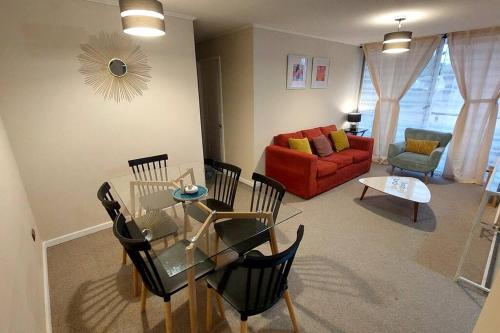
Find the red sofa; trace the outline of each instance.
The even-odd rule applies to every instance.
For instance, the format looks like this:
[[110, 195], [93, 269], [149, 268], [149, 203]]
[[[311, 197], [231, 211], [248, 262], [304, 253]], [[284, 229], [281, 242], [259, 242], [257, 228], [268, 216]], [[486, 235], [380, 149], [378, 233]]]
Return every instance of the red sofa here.
[[[288, 191], [303, 198], [308, 199], [316, 195], [329, 190], [347, 181], [357, 177], [369, 171], [371, 166], [374, 139], [370, 138], [348, 135], [350, 148], [324, 157], [317, 156], [311, 139], [320, 135], [326, 135], [332, 144], [330, 132], [336, 130], [335, 124], [330, 126], [314, 128], [291, 133], [281, 134], [274, 137], [274, 143], [266, 148], [266, 175], [277, 180], [285, 185]], [[288, 143], [288, 138], [309, 138], [313, 155], [290, 149]]]

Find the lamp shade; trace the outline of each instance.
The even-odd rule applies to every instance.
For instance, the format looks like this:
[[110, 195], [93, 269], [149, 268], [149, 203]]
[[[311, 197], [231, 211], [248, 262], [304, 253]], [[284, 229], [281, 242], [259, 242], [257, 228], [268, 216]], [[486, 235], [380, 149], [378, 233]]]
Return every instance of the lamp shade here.
[[349, 113], [347, 116], [348, 123], [349, 122], [356, 122], [356, 123], [361, 121], [361, 113]]
[[382, 51], [383, 53], [387, 53], [394, 54], [408, 52], [410, 49], [410, 42], [400, 42], [396, 43], [387, 43], [383, 44]]
[[120, 12], [121, 14], [123, 31], [128, 34], [139, 36], [161, 36], [165, 34], [165, 28], [163, 6], [158, 0], [119, 0]]
[[389, 43], [393, 43], [410, 42], [412, 37], [412, 32], [408, 31], [396, 31], [398, 32], [393, 32], [385, 34], [383, 43], [385, 44]]

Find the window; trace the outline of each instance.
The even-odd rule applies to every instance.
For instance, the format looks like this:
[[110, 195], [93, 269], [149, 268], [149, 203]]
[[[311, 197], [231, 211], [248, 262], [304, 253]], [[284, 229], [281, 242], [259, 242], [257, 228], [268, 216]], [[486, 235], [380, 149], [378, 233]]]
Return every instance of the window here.
[[[463, 104], [463, 100], [459, 91], [451, 64], [447, 42], [443, 41], [413, 85], [406, 93], [400, 102], [400, 111], [396, 133], [395, 142], [404, 141], [404, 132], [406, 128], [411, 127], [440, 131], [453, 132], [458, 115]], [[372, 83], [367, 66], [365, 65], [362, 81], [362, 86], [358, 108], [362, 114], [361, 126], [368, 129], [367, 134], [371, 134], [375, 105], [378, 98]], [[498, 117], [488, 163], [492, 164], [497, 156], [500, 156], [500, 123]], [[436, 171], [440, 172], [444, 169], [445, 158], [442, 158]]]

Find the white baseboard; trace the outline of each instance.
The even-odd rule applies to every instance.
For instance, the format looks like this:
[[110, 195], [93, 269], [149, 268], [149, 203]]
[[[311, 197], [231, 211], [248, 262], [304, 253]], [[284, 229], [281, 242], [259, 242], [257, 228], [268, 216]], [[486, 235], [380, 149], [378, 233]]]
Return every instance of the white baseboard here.
[[241, 178], [240, 176], [239, 181], [242, 183], [251, 187], [253, 187], [254, 183], [252, 180], [249, 180], [242, 177]]
[[47, 247], [46, 242], [42, 242], [42, 261], [43, 269], [44, 291], [44, 297], [45, 315], [46, 333], [52, 333], [51, 314], [50, 301], [49, 284], [48, 277], [47, 254]]
[[108, 228], [112, 228], [113, 222], [109, 221], [103, 223], [80, 230], [64, 235], [48, 240], [44, 242], [47, 248], [53, 246], [72, 240], [92, 234]]

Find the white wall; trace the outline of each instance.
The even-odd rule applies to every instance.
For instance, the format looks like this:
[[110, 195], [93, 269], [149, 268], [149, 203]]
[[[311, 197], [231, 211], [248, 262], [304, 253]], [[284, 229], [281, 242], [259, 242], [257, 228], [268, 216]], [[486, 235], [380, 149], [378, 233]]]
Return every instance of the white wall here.
[[250, 28], [197, 44], [196, 48], [198, 60], [219, 56], [221, 60], [222, 83], [225, 155], [226, 162], [237, 165], [242, 168], [242, 177], [250, 180], [254, 167], [253, 144], [254, 139], [253, 94], [253, 32]]
[[0, 208], [2, 215], [0, 238], [0, 260], [2, 267], [0, 277], [0, 294], [2, 299], [0, 303], [0, 332], [43, 332], [45, 328], [42, 257], [41, 242], [39, 236], [34, 243], [31, 237], [31, 227], [38, 233], [34, 217], [31, 210], [5, 130], [3, 123], [0, 117], [0, 163], [1, 167], [0, 180], [2, 187], [0, 194]]
[[89, 36], [101, 32], [122, 32], [118, 7], [79, 0], [25, 0], [2, 3], [1, 43], [0, 109], [42, 237], [49, 239], [110, 220], [95, 197], [99, 184], [113, 176], [128, 172], [127, 159], [168, 152], [171, 163], [198, 161], [202, 160], [202, 153], [193, 32], [192, 22], [170, 17], [166, 19], [167, 36], [159, 38], [134, 38], [134, 42], [140, 46], [149, 59], [152, 78], [145, 93], [129, 102], [104, 101], [102, 96], [95, 95], [91, 88], [83, 83], [83, 76], [77, 71], [80, 65], [76, 57], [81, 53], [80, 44], [88, 42]]
[[[264, 148], [271, 143], [274, 135], [287, 132], [332, 124], [343, 126], [346, 119], [345, 113], [351, 112], [356, 108], [362, 65], [362, 52], [360, 47], [259, 28], [254, 28], [254, 117], [255, 139], [255, 161], [257, 171], [264, 172]], [[309, 56], [308, 66], [307, 88], [303, 90], [286, 90], [287, 54], [297, 54]], [[330, 58], [330, 69], [329, 84], [327, 89], [310, 89], [312, 61], [312, 56], [326, 57]]]

